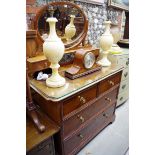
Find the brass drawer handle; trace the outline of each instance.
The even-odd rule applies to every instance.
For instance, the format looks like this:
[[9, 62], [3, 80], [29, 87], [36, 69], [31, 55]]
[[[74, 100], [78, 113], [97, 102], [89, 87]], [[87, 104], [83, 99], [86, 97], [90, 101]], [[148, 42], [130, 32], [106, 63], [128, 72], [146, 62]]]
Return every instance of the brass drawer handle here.
[[85, 137], [81, 134], [77, 135], [82, 139]]
[[111, 101], [111, 99], [107, 97], [105, 97], [105, 100], [109, 101], [110, 103]]
[[127, 71], [124, 75], [124, 77], [127, 77], [128, 73]]
[[126, 86], [126, 84], [122, 86], [122, 88], [123, 90]]
[[79, 114], [77, 117], [79, 118], [82, 123], [86, 120], [81, 116]]
[[123, 96], [122, 98], [121, 96], [120, 101], [123, 100]]
[[104, 113], [103, 116], [107, 118], [108, 116], [108, 114]]
[[111, 86], [114, 86], [114, 82], [110, 80], [111, 81], [108, 81]]
[[80, 96], [78, 96], [79, 99], [81, 103], [84, 103], [82, 104], [86, 103], [86, 99], [84, 97]]

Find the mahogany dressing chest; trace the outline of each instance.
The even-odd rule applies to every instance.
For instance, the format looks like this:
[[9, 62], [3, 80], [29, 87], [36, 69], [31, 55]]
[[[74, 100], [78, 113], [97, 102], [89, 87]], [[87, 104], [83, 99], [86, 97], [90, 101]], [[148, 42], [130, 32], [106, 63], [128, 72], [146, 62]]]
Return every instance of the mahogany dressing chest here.
[[[27, 68], [29, 77], [29, 81], [32, 92], [33, 99], [48, 116], [52, 120], [57, 124], [60, 128], [59, 132], [54, 135], [54, 140], [56, 152], [60, 155], [74, 155], [78, 152], [92, 139], [103, 129], [109, 124], [115, 120], [115, 111], [117, 99], [121, 78], [123, 68], [118, 65], [112, 65], [90, 74], [73, 80], [66, 78], [66, 82], [65, 86], [58, 88], [51, 88], [47, 87], [45, 81], [38, 81], [33, 78], [34, 73], [43, 69], [48, 69], [50, 64], [44, 56], [42, 51], [43, 37], [46, 36], [49, 30], [46, 24], [45, 18], [41, 17], [47, 17], [47, 13], [49, 10], [49, 6], [45, 4], [38, 12], [35, 17], [34, 22], [32, 22], [32, 30], [27, 31]], [[85, 14], [79, 6], [73, 3], [67, 2], [50, 2], [49, 4], [54, 9], [58, 7], [59, 11], [61, 11], [61, 15], [66, 16], [60, 18], [57, 29], [57, 33], [62, 40], [64, 35], [64, 29], [61, 30], [62, 26], [68, 24], [68, 23], [62, 19], [68, 19], [68, 15], [65, 15], [66, 9], [71, 10], [79, 15], [75, 20], [75, 25], [77, 29], [77, 33], [71, 42], [67, 44], [64, 40], [65, 48], [65, 52], [64, 57], [72, 56], [70, 57], [73, 59], [67, 58], [65, 60], [71, 59], [65, 63], [65, 61], [61, 61], [60, 74], [64, 75], [65, 71], [71, 66], [74, 59], [74, 55], [76, 50], [80, 49], [89, 50], [93, 50], [93, 48], [89, 45], [85, 39], [87, 34], [88, 26], [88, 20]]]
[[[102, 70], [80, 78], [73, 80], [66, 78], [66, 86], [59, 88], [50, 88], [46, 86], [45, 81], [38, 81], [30, 77], [30, 87], [34, 90], [33, 95], [33, 99], [50, 118], [60, 127], [60, 131], [55, 136], [55, 142], [56, 152], [60, 155], [74, 155], [102, 130], [104, 128], [115, 120], [115, 111], [120, 82], [121, 81], [122, 69], [124, 69], [119, 66], [113, 66], [106, 68], [102, 68]], [[63, 74], [67, 67], [61, 67], [61, 74]]]

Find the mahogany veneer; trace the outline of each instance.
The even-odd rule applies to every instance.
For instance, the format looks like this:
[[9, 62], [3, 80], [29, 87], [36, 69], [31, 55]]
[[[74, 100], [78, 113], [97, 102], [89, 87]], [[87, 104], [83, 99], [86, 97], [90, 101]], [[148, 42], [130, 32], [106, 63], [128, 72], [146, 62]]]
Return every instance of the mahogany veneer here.
[[73, 95], [67, 97], [67, 98], [57, 101], [53, 101], [45, 99], [46, 98], [41, 96], [44, 96], [37, 93], [33, 94], [34, 99], [47, 114], [53, 120], [60, 126], [60, 132], [55, 135], [55, 142], [56, 150], [59, 155], [75, 155], [83, 147], [94, 137], [104, 128], [115, 120], [115, 112], [116, 104], [118, 93], [122, 72], [120, 69], [117, 73], [113, 73], [106, 78], [98, 82], [93, 85], [78, 92]]

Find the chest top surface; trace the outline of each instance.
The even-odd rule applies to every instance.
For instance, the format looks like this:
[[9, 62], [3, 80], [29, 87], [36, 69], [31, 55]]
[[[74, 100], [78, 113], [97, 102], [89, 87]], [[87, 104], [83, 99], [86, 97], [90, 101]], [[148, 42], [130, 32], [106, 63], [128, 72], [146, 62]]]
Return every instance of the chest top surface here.
[[[71, 79], [66, 78], [66, 82], [65, 86], [58, 88], [51, 88], [47, 87], [45, 81], [38, 81], [32, 78], [30, 78], [30, 85], [33, 89], [47, 100], [50, 100], [55, 102], [60, 101], [68, 97], [69, 97], [74, 94], [95, 84], [120, 71], [123, 70], [123, 67], [118, 65], [112, 65], [109, 67], [104, 67], [99, 71], [93, 73], [80, 78], [73, 80], [69, 80]], [[66, 67], [61, 67], [60, 72], [60, 74], [64, 76], [64, 71], [70, 66], [64, 66]]]

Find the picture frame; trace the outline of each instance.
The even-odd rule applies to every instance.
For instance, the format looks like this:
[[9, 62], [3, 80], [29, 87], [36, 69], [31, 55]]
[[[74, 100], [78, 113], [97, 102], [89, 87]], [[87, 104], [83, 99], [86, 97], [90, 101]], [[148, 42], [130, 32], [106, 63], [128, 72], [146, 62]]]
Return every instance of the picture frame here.
[[110, 6], [124, 10], [129, 11], [129, 0], [108, 0], [108, 6]]

